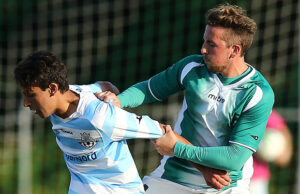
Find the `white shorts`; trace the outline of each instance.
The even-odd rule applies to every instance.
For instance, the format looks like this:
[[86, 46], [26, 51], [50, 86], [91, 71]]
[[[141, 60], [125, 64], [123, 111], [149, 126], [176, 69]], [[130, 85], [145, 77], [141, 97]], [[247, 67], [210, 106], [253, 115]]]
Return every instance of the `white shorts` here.
[[247, 190], [240, 188], [235, 187], [227, 189], [228, 190], [222, 191], [218, 191], [208, 192], [206, 191], [193, 189], [179, 184], [168, 180], [156, 177], [145, 176], [143, 179], [144, 187], [147, 194], [165, 194], [169, 193], [176, 194], [194, 194], [192, 193], [199, 194], [250, 194], [249, 190]]
[[260, 179], [253, 179], [252, 181], [251, 179], [250, 186], [250, 193], [253, 194], [267, 194], [269, 193], [268, 188], [268, 180]]

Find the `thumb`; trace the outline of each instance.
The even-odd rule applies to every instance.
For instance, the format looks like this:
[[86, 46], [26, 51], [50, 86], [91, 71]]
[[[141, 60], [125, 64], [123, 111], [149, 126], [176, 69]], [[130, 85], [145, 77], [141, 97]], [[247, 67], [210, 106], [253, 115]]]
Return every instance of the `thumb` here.
[[170, 125], [166, 125], [166, 129], [165, 127], [166, 131], [167, 134], [169, 132], [172, 131], [172, 129]]

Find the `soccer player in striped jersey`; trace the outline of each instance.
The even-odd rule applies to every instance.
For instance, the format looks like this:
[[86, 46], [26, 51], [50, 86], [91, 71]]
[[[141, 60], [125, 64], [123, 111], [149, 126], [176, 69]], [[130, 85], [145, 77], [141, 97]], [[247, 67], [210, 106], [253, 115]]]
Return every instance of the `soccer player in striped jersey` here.
[[[244, 56], [247, 50], [251, 45], [257, 27], [255, 22], [247, 16], [241, 7], [229, 5], [221, 5], [208, 11], [206, 18], [206, 27], [204, 35], [204, 42], [201, 49], [202, 55], [191, 55], [179, 61], [164, 71], [143, 82], [137, 83], [120, 94], [116, 97], [112, 94], [98, 96], [104, 100], [115, 99], [115, 105], [123, 107], [134, 107], [144, 104], [163, 100], [175, 93], [181, 91], [185, 92], [182, 108], [178, 115], [178, 119], [174, 130], [193, 144], [193, 146], [180, 143], [172, 130], [168, 130], [164, 136], [156, 140], [156, 147], [159, 153], [165, 155], [160, 165], [150, 176], [144, 177], [143, 181], [149, 188], [145, 191], [150, 194], [161, 193], [183, 194], [192, 193], [249, 194], [249, 183], [253, 172], [252, 155], [256, 150], [265, 130], [266, 126], [274, 101], [274, 93], [266, 79], [253, 67], [245, 62]], [[227, 170], [232, 180], [231, 184], [218, 191], [206, 183], [204, 173], [197, 170], [187, 161], [191, 161], [208, 167]]]
[[162, 125], [147, 116], [138, 116], [104, 102], [98, 100], [93, 93], [105, 89], [111, 89], [114, 93], [119, 91], [107, 82], [101, 82], [89, 85], [69, 85], [67, 79], [67, 73], [65, 65], [51, 52], [43, 51], [39, 51], [34, 53], [18, 64], [15, 70], [15, 78], [20, 85], [24, 96], [24, 106], [28, 107], [42, 118], [50, 118], [53, 125], [52, 129], [56, 136], [56, 141], [59, 147], [64, 152], [64, 159], [71, 175], [71, 180], [69, 188], [69, 194], [116, 193], [144, 193], [144, 188], [127, 144], [126, 139], [139, 138], [155, 139], [162, 136], [164, 129]]

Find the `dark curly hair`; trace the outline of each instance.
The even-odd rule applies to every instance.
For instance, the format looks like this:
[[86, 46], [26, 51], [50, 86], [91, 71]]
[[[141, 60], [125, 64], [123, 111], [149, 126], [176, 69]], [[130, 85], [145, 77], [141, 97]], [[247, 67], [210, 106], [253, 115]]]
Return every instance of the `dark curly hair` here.
[[223, 27], [228, 29], [223, 35], [223, 39], [227, 42], [228, 46], [232, 46], [234, 44], [240, 44], [242, 47], [242, 55], [244, 55], [251, 45], [253, 40], [253, 37], [257, 29], [257, 26], [254, 20], [250, 18], [246, 15], [246, 11], [239, 6], [226, 4], [227, 5], [219, 5], [218, 7], [210, 9], [206, 14], [206, 24], [211, 26], [218, 27]]
[[59, 86], [59, 90], [63, 93], [69, 89], [69, 85], [67, 79], [67, 70], [65, 65], [59, 60], [57, 56], [52, 53], [48, 51], [38, 51], [35, 52], [19, 63], [14, 72], [15, 78], [16, 80], [25, 91], [30, 91], [32, 86], [40, 87], [44, 92], [48, 88], [50, 83], [57, 83]]

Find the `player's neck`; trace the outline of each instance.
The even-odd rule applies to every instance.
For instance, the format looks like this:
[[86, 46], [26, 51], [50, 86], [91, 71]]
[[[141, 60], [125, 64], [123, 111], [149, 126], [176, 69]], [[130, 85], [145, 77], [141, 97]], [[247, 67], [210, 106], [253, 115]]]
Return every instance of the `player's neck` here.
[[58, 102], [59, 109], [57, 110], [55, 114], [60, 117], [64, 119], [67, 118], [73, 113], [77, 110], [77, 108], [79, 101], [80, 98], [79, 95], [75, 93], [70, 90], [69, 90], [62, 94], [61, 95], [60, 99]]
[[244, 59], [244, 57], [239, 57], [232, 60], [232, 63], [228, 65], [228, 68], [222, 73], [220, 74], [224, 77], [231, 78], [236, 77], [242, 74], [247, 70], [248, 66], [245, 62]]

